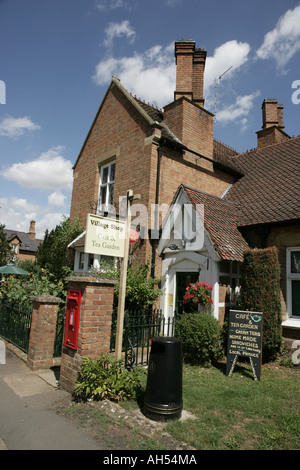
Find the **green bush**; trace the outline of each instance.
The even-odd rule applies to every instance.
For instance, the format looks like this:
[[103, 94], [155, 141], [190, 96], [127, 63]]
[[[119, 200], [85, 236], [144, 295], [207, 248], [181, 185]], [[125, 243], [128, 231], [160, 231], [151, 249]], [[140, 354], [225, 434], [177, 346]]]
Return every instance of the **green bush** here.
[[244, 255], [244, 261], [242, 266], [241, 287], [241, 291], [238, 308], [242, 310], [257, 311], [263, 313], [263, 333], [262, 358], [264, 362], [275, 360], [281, 351], [282, 343], [281, 310], [280, 291], [280, 267], [278, 259], [278, 250], [274, 247], [264, 249], [256, 249], [247, 251]]
[[183, 358], [185, 362], [196, 365], [208, 366], [210, 365], [222, 357], [221, 338], [221, 328], [219, 322], [209, 313], [189, 313], [187, 314], [183, 314], [176, 324], [176, 329], [175, 333], [176, 337], [182, 341]]
[[89, 399], [98, 400], [109, 399], [107, 400], [118, 401], [134, 398], [140, 386], [138, 378], [136, 374], [129, 372], [122, 367], [122, 360], [117, 360], [108, 354], [102, 354], [97, 358], [83, 357], [74, 391], [74, 395], [76, 399], [85, 401]]

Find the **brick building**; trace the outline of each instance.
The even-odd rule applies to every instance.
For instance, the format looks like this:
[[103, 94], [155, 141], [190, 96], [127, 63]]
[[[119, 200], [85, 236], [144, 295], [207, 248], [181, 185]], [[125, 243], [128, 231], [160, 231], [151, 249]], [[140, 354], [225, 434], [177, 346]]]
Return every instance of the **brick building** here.
[[[85, 227], [87, 214], [118, 213], [119, 196], [124, 196], [129, 189], [142, 196], [138, 203], [147, 210], [141, 215], [136, 204], [131, 223], [140, 233], [140, 239], [133, 247], [135, 258], [142, 263], [151, 258], [154, 272], [161, 277], [164, 291], [160, 304], [167, 315], [179, 306], [182, 287], [191, 280], [199, 279], [213, 284], [214, 315], [222, 321], [225, 308], [234, 304], [239, 284], [239, 267], [243, 257], [243, 251], [249, 247], [278, 246], [282, 271], [282, 301], [285, 325], [298, 331], [300, 320], [299, 292], [300, 272], [296, 266], [300, 253], [300, 208], [296, 191], [299, 181], [300, 138], [290, 138], [283, 128], [283, 107], [274, 99], [265, 99], [263, 105], [263, 128], [257, 132], [258, 145], [255, 151], [240, 155], [233, 149], [215, 140], [213, 134], [213, 115], [204, 108], [203, 85], [206, 51], [196, 48], [195, 42], [190, 40], [175, 41], [176, 75], [176, 88], [174, 92], [174, 101], [160, 110], [131, 95], [117, 78], [113, 77], [75, 163], [71, 211], [71, 220], [78, 216]], [[175, 202], [180, 208], [187, 204], [194, 208], [191, 224], [198, 220], [203, 227], [203, 246], [195, 245], [193, 240], [184, 237], [174, 225], [174, 215], [167, 211]], [[84, 253], [84, 233], [70, 245], [75, 249], [75, 271], [85, 273], [92, 264], [101, 266], [101, 256]], [[171, 228], [167, 237], [163, 231], [159, 241], [155, 230], [161, 227], [163, 217]], [[156, 225], [154, 208], [158, 205], [162, 210]], [[198, 217], [197, 204], [204, 207], [204, 217]]]
[[[85, 227], [87, 213], [102, 214], [107, 211], [109, 216], [111, 205], [118, 209], [119, 197], [125, 196], [128, 188], [141, 195], [140, 204], [147, 208], [148, 219], [138, 222], [141, 238], [135, 248], [135, 254], [139, 262], [143, 262], [152, 256], [153, 249], [148, 236], [148, 229], [153, 228], [153, 205], [158, 204], [162, 209], [170, 204], [179, 185], [183, 183], [200, 188], [220, 197], [229, 185], [235, 180], [237, 172], [233, 167], [223, 162], [225, 154], [235, 154], [234, 150], [221, 144], [213, 139], [213, 115], [203, 108], [203, 76], [205, 64], [206, 51], [195, 48], [195, 41], [177, 41], [175, 45], [175, 55], [177, 63], [177, 81], [174, 101], [162, 110], [153, 107], [128, 93], [117, 78], [113, 77], [74, 166], [74, 178], [70, 218], [74, 219], [77, 215]], [[93, 257], [83, 253], [84, 234], [72, 245], [77, 251], [75, 266], [76, 270], [85, 270], [91, 265]], [[160, 274], [160, 259], [155, 257], [156, 274]]]
[[37, 248], [44, 241], [36, 238], [35, 227], [35, 221], [30, 221], [29, 232], [24, 232], [13, 230], [8, 229], [4, 229], [4, 232], [9, 243], [12, 248], [14, 253], [14, 257], [22, 261], [27, 260], [35, 261]]

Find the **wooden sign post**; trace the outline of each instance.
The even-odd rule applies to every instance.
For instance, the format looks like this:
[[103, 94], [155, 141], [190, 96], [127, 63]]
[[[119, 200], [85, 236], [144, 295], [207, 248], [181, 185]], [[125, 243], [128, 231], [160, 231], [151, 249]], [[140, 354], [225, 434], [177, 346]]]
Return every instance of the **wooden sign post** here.
[[119, 293], [118, 304], [117, 323], [116, 332], [115, 351], [115, 355], [117, 359], [121, 359], [122, 349], [123, 330], [124, 320], [125, 298], [126, 293], [126, 289], [127, 273], [129, 253], [130, 235], [131, 211], [131, 202], [134, 200], [140, 199], [141, 195], [134, 195], [132, 190], [128, 190], [127, 193], [126, 208], [125, 229], [124, 256], [121, 262], [120, 280]]
[[261, 366], [262, 334], [263, 314], [260, 312], [255, 312], [234, 310], [230, 310], [229, 315], [228, 341], [227, 358], [226, 375], [231, 376], [238, 358], [238, 356], [249, 357], [254, 377], [254, 380], [260, 381]]

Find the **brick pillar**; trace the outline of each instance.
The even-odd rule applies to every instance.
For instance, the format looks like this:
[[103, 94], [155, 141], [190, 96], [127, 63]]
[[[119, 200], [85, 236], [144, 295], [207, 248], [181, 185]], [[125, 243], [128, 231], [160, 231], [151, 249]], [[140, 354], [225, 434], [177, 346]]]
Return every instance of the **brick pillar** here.
[[33, 308], [29, 342], [29, 346], [27, 358], [27, 364], [32, 370], [36, 370], [50, 368], [53, 366], [53, 353], [56, 331], [57, 316], [60, 299], [56, 297], [48, 295], [42, 295], [33, 297]]
[[96, 358], [100, 353], [110, 353], [110, 342], [112, 318], [114, 288], [117, 281], [106, 279], [98, 279], [90, 277], [74, 277], [67, 278], [68, 284], [68, 289], [77, 290], [81, 290], [81, 300], [79, 321], [78, 344], [76, 350], [63, 345], [60, 374], [60, 386], [71, 393], [73, 392], [81, 362], [83, 356]]

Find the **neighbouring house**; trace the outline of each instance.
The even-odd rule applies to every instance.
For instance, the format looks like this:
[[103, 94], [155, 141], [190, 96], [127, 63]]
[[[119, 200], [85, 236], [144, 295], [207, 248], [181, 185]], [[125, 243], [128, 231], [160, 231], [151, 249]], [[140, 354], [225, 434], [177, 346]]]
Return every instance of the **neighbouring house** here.
[[4, 232], [8, 241], [10, 245], [13, 249], [15, 259], [24, 260], [30, 260], [35, 261], [37, 248], [44, 241], [36, 238], [35, 227], [35, 221], [30, 221], [29, 232], [23, 232], [14, 230], [4, 229]]
[[[175, 309], [180, 309], [184, 290], [188, 283], [196, 280], [205, 281], [213, 286], [212, 296], [215, 316], [222, 324], [226, 308], [234, 306], [239, 288], [240, 270], [244, 249], [277, 246], [281, 268], [281, 285], [284, 335], [297, 338], [300, 330], [300, 206], [297, 190], [299, 186], [300, 137], [292, 138], [283, 130], [283, 106], [278, 104], [276, 99], [265, 99], [262, 106], [263, 126], [257, 133], [257, 149], [241, 154], [213, 138], [213, 115], [204, 108], [203, 85], [206, 51], [196, 48], [195, 42], [190, 40], [175, 41], [176, 75], [176, 88], [174, 92], [174, 101], [160, 110], [131, 95], [114, 76], [111, 81], [74, 166], [74, 177], [70, 218], [79, 217], [84, 227], [88, 213], [110, 216], [118, 210], [119, 199], [130, 189], [142, 196], [138, 203], [147, 210], [141, 215], [136, 204], [132, 217], [132, 225], [140, 232], [140, 239], [131, 249], [132, 256], [139, 262], [145, 262], [151, 257], [154, 274], [161, 277], [164, 293], [161, 299], [161, 307], [165, 315], [172, 315]], [[101, 267], [101, 256], [84, 252], [85, 231], [69, 245], [75, 250], [75, 271], [85, 273], [93, 266]], [[159, 218], [154, 217], [159, 206]], [[181, 223], [184, 216], [186, 223]]]

